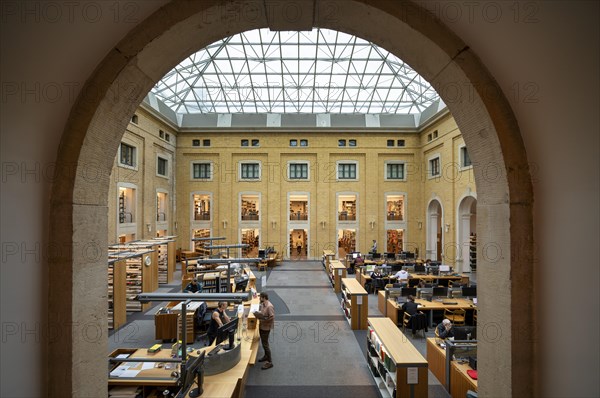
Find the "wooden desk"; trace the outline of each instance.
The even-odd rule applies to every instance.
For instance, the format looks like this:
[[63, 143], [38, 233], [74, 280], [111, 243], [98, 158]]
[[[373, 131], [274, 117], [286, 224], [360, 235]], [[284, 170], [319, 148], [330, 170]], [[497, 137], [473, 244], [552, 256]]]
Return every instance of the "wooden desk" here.
[[[242, 397], [244, 393], [244, 386], [247, 378], [248, 366], [256, 364], [256, 357], [259, 342], [258, 329], [242, 333], [241, 346], [241, 360], [234, 367], [223, 373], [205, 377], [203, 386], [204, 392], [201, 397], [206, 398]], [[109, 377], [108, 383], [109, 387], [122, 385], [129, 386], [144, 386], [145, 391], [143, 396], [149, 396], [151, 388], [167, 388], [176, 386], [177, 378], [171, 377], [171, 373], [175, 370], [179, 371], [179, 364], [174, 364], [175, 369], [155, 368], [142, 370], [134, 377], [129, 378]], [[155, 358], [159, 364], [161, 359], [170, 358], [171, 349], [165, 349], [153, 354], [148, 354], [146, 348], [142, 349], [118, 349], [112, 352], [108, 357], [115, 357], [119, 354], [123, 353], [134, 354], [130, 357]], [[212, 349], [214, 346], [195, 348], [189, 356], [195, 356], [198, 349], [206, 351]], [[142, 368], [141, 362], [135, 369]]]
[[380, 290], [378, 293], [378, 308], [381, 313], [385, 316], [386, 316], [387, 312], [387, 308], [385, 296], [385, 290]]
[[323, 265], [326, 270], [328, 270], [330, 261], [332, 260], [335, 255], [335, 254], [333, 251], [329, 250], [323, 250], [323, 259], [324, 257]]
[[347, 270], [345, 266], [338, 260], [331, 260], [329, 267], [329, 273], [335, 292], [337, 293], [341, 292], [341, 279], [346, 277]]
[[[369, 330], [367, 336], [369, 343], [373, 342], [373, 348], [369, 347], [368, 354], [370, 365], [384, 365], [386, 375], [383, 379], [384, 387], [390, 395], [395, 385], [397, 397], [428, 397], [428, 365], [427, 361], [412, 344], [388, 318], [368, 318]], [[390, 362], [381, 356], [382, 347], [393, 362], [394, 366], [390, 366]], [[377, 357], [371, 356], [372, 350], [376, 351]], [[414, 379], [408, 376], [414, 373]], [[376, 377], [376, 383], [380, 384]]]
[[478, 384], [477, 386], [477, 381], [468, 376], [467, 371], [471, 369], [468, 364], [462, 364], [452, 360], [450, 373], [451, 381], [450, 380], [451, 388], [451, 396], [456, 398], [461, 397], [465, 397], [468, 390], [473, 390], [471, 391], [477, 392]]
[[[436, 344], [436, 338], [427, 338], [427, 360], [429, 365], [429, 369], [442, 385], [446, 388], [446, 381], [445, 366], [446, 354], [445, 350]], [[465, 395], [461, 396], [464, 397]]]
[[[446, 309], [464, 309], [468, 311], [472, 311], [477, 309], [476, 305], [470, 300], [459, 298], [455, 298], [451, 299], [445, 299], [442, 301], [434, 300], [430, 302], [426, 300], [416, 299], [415, 302], [419, 305], [418, 309], [421, 311], [429, 311], [429, 326], [432, 326], [433, 322], [433, 311], [442, 311]], [[398, 312], [402, 311], [401, 306], [398, 305], [395, 299], [387, 299], [386, 316], [389, 317], [397, 326], [403, 315]], [[444, 304], [444, 302], [454, 302], [458, 304]]]
[[[177, 330], [181, 328], [181, 320], [180, 316], [181, 310], [181, 302], [174, 301], [167, 304], [166, 308], [170, 309], [172, 313], [155, 313], [155, 339], [160, 340], [176, 340]], [[186, 309], [186, 327], [187, 331], [186, 338], [186, 342], [193, 342], [195, 338], [194, 321], [196, 312], [202, 303], [203, 302], [191, 302]], [[178, 339], [182, 338], [181, 331]]]
[[368, 305], [368, 294], [360, 284], [354, 278], [341, 278], [342, 290], [343, 304], [342, 308], [352, 329], [355, 330], [363, 330], [367, 329]]

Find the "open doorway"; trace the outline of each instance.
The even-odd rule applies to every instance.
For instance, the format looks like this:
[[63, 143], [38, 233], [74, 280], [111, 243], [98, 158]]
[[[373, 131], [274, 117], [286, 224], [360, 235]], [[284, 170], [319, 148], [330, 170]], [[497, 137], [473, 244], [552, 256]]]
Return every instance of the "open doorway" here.
[[308, 251], [308, 231], [305, 229], [292, 229], [289, 236], [290, 248], [290, 258], [295, 259], [306, 259]]

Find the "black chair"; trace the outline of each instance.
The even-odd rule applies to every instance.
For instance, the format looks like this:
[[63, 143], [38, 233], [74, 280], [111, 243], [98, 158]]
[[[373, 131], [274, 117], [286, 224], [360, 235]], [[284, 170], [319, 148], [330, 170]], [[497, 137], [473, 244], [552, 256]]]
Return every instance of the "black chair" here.
[[420, 311], [410, 317], [409, 325], [412, 331], [414, 337], [418, 331], [423, 331], [423, 337], [426, 338], [426, 334], [428, 326], [427, 320], [427, 316], [421, 311]]
[[380, 290], [386, 289], [385, 288], [386, 284], [386, 280], [382, 278], [378, 278], [373, 281], [373, 289], [375, 294]]

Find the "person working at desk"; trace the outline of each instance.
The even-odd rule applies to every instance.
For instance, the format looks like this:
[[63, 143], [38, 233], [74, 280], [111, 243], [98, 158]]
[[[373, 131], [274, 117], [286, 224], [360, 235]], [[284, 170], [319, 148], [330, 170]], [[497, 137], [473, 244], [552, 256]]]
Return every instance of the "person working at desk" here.
[[185, 288], [183, 292], [188, 293], [197, 293], [202, 291], [202, 286], [199, 284], [197, 279], [195, 278], [190, 281], [190, 282]]
[[414, 297], [410, 294], [407, 299], [407, 302], [402, 305], [402, 310], [410, 315], [415, 315], [418, 311], [418, 305], [415, 301]]
[[259, 333], [264, 352], [264, 356], [257, 361], [261, 362], [265, 362], [261, 369], [265, 370], [273, 367], [271, 352], [269, 344], [269, 335], [274, 326], [275, 311], [273, 306], [269, 299], [268, 293], [262, 292], [260, 295], [260, 304], [259, 311], [254, 312], [255, 317], [260, 320], [259, 327]]
[[354, 261], [354, 265], [356, 267], [354, 268], [359, 267], [364, 265], [364, 260], [361, 255], [360, 253], [359, 253]]
[[453, 330], [453, 326], [450, 320], [449, 319], [445, 319], [436, 327], [437, 336], [440, 338], [446, 339], [444, 338], [454, 337]]
[[396, 278], [399, 282], [401, 280], [405, 280], [409, 279], [409, 274], [407, 270], [401, 269], [392, 277]]
[[223, 301], [219, 301], [217, 309], [213, 310], [207, 333], [208, 339], [208, 346], [212, 345], [217, 336], [217, 329], [222, 326], [226, 323], [230, 322], [230, 317], [226, 314], [225, 310], [227, 309], [228, 303]]

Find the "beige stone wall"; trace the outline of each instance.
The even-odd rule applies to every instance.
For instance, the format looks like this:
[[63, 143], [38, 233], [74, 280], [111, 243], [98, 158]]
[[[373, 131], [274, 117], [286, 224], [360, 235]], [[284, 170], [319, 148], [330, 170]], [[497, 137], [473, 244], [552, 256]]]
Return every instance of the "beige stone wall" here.
[[[135, 239], [148, 239], [156, 236], [158, 230], [166, 230], [166, 234], [173, 234], [176, 197], [175, 192], [175, 172], [177, 165], [175, 153], [177, 131], [141, 107], [135, 113], [138, 117], [138, 124], [129, 123], [121, 141], [136, 148], [136, 163], [134, 167], [126, 167], [119, 164], [119, 151], [115, 157], [111, 173], [108, 197], [108, 243], [118, 243], [120, 236], [126, 234], [129, 241], [131, 234], [135, 234]], [[120, 186], [135, 187], [136, 191], [135, 200], [135, 218], [134, 223], [120, 224], [118, 213], [118, 198]], [[163, 192], [167, 193], [166, 221], [157, 219], [157, 192]], [[157, 175], [157, 156], [168, 160], [168, 178]], [[159, 136], [160, 129], [165, 134], [169, 134], [169, 142]]]
[[[460, 243], [457, 234], [457, 210], [461, 199], [470, 193], [476, 197], [472, 169], [460, 170], [459, 165], [459, 147], [465, 143], [451, 115], [444, 116], [420, 132], [394, 131], [356, 133], [331, 130], [324, 132], [271, 132], [267, 131], [235, 132], [176, 132], [143, 108], [138, 108], [138, 125], [130, 123], [122, 141], [139, 147], [137, 171], [119, 166], [116, 159], [113, 167], [109, 197], [109, 242], [118, 241], [117, 191], [119, 184], [128, 183], [137, 185], [137, 207], [136, 239], [147, 238], [156, 235], [156, 190], [161, 189], [168, 193], [171, 215], [167, 232], [178, 236], [177, 248], [192, 249], [191, 237], [194, 229], [210, 229], [213, 236], [225, 236], [228, 243], [241, 241], [241, 228], [259, 228], [261, 246], [273, 246], [287, 254], [290, 228], [307, 228], [310, 257], [318, 257], [324, 248], [337, 248], [337, 228], [357, 229], [357, 250], [367, 252], [373, 239], [377, 239], [381, 253], [386, 250], [386, 229], [404, 229], [404, 249], [413, 251], [418, 248], [421, 257], [426, 258], [427, 205], [434, 195], [443, 205], [443, 224], [449, 224], [448, 232], [443, 226], [444, 262], [454, 265]], [[342, 223], [337, 220], [337, 196], [340, 192], [357, 194], [357, 219], [355, 223]], [[288, 200], [291, 193], [308, 195], [309, 219], [306, 224], [290, 223]], [[240, 200], [242, 194], [257, 194], [260, 198], [260, 221], [247, 223], [240, 220]], [[405, 195], [404, 221], [392, 224], [386, 221], [386, 195], [391, 193]], [[211, 220], [194, 220], [191, 197], [194, 193], [211, 195]], [[240, 180], [240, 161], [258, 161], [261, 165], [261, 179], [250, 182]], [[338, 161], [357, 161], [358, 181], [339, 181], [336, 177]], [[405, 163], [405, 181], [386, 181], [385, 169], [387, 161], [401, 161]], [[309, 181], [289, 180], [288, 173], [289, 162], [309, 162]], [[193, 180], [192, 163], [196, 161], [212, 163], [213, 176], [208, 180]], [[428, 179], [428, 156], [440, 153], [442, 178]], [[156, 154], [170, 158], [171, 179], [156, 176]], [[291, 139], [308, 139], [308, 147], [290, 147]], [[357, 147], [338, 147], [338, 139], [356, 140]], [[171, 134], [171, 144], [158, 137], [159, 128]], [[259, 146], [242, 147], [240, 142], [245, 140], [259, 139]], [[427, 135], [438, 130], [438, 137], [428, 142]], [[395, 146], [398, 139], [405, 140], [405, 147]], [[394, 147], [387, 147], [387, 139], [394, 139]], [[200, 146], [192, 146], [192, 140], [200, 139]], [[147, 232], [146, 224], [151, 224], [152, 232]], [[210, 146], [203, 145], [205, 139], [210, 140]]]

